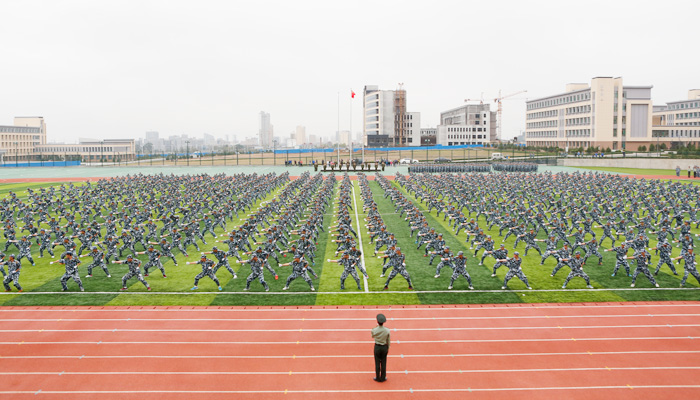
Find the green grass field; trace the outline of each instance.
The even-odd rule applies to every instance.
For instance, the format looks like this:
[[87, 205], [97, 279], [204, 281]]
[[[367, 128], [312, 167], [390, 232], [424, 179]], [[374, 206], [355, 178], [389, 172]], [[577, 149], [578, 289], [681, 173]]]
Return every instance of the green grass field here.
[[[38, 259], [38, 246], [33, 246], [33, 255], [37, 265], [33, 267], [24, 259], [20, 282], [26, 290], [22, 293], [3, 293], [0, 297], [1, 305], [337, 305], [495, 303], [667, 300], [696, 300], [700, 295], [696, 281], [691, 276], [686, 289], [678, 289], [680, 276], [673, 276], [665, 266], [657, 278], [662, 288], [656, 290], [643, 276], [639, 278], [635, 290], [629, 287], [630, 279], [622, 274], [610, 277], [614, 264], [614, 254], [606, 252], [603, 266], [597, 266], [597, 260], [593, 257], [586, 268], [595, 289], [589, 290], [582, 279], [573, 279], [564, 291], [561, 286], [568, 272], [565, 268], [553, 278], [549, 276], [556, 262], [550, 257], [543, 267], [539, 265], [540, 257], [535, 251], [524, 257], [523, 268], [534, 290], [528, 290], [517, 278], [509, 283], [510, 290], [500, 290], [506, 270], [502, 267], [495, 278], [490, 277], [493, 258], [487, 258], [484, 266], [478, 266], [478, 259], [472, 257], [464, 232], [456, 237], [441, 215], [437, 218], [435, 210], [427, 217], [430, 225], [443, 233], [448, 244], [455, 253], [461, 250], [470, 255], [467, 266], [476, 290], [470, 292], [463, 277], [457, 280], [453, 291], [447, 291], [451, 270], [443, 270], [441, 278], [433, 278], [438, 259], [430, 266], [421, 249], [417, 250], [406, 221], [398, 215], [378, 184], [370, 182], [374, 198], [389, 230], [395, 233], [399, 245], [406, 255], [406, 262], [416, 290], [408, 292], [405, 280], [398, 275], [390, 284], [388, 291], [382, 291], [386, 278], [380, 278], [382, 261], [372, 256], [374, 245], [369, 243], [369, 235], [364, 225], [359, 185], [354, 182], [354, 193], [357, 204], [351, 212], [355, 226], [354, 210], [358, 212], [361, 227], [355, 229], [360, 234], [369, 278], [367, 289], [358, 290], [352, 278], [347, 278], [345, 291], [341, 291], [339, 280], [343, 268], [325, 260], [335, 258], [335, 245], [326, 231], [319, 236], [316, 263], [313, 267], [321, 279], [313, 281], [318, 292], [310, 292], [307, 284], [301, 279], [294, 280], [288, 292], [281, 290], [290, 271], [290, 267], [279, 267], [273, 259], [272, 264], [281, 278], [275, 281], [266, 270], [265, 277], [272, 290], [266, 293], [259, 283], [253, 281], [250, 292], [243, 292], [246, 278], [250, 271], [247, 266], [230, 262], [239, 275], [235, 280], [224, 268], [217, 272], [225, 291], [218, 292], [215, 284], [206, 278], [200, 282], [199, 291], [190, 291], [194, 277], [200, 270], [198, 265], [185, 265], [184, 261], [195, 261], [199, 253], [190, 247], [190, 258], [186, 260], [177, 250], [178, 268], [170, 262], [164, 263], [168, 278], [162, 278], [157, 270], [147, 279], [154, 291], [148, 293], [140, 282], [131, 280], [128, 292], [119, 292], [121, 277], [126, 271], [125, 265], [109, 265], [112, 278], [107, 278], [101, 270], [94, 270], [92, 278], [82, 278], [87, 292], [78, 292], [77, 284], [69, 280], [69, 293], [62, 292], [59, 280], [65, 271], [61, 264], [49, 265], [50, 258]], [[21, 195], [27, 187], [38, 188], [44, 184], [0, 184], [0, 199], [11, 190]], [[338, 210], [328, 207], [325, 228], [336, 223], [333, 214]], [[241, 215], [238, 219], [229, 222], [226, 229], [231, 230], [248, 216]], [[214, 244], [211, 235], [206, 235], [208, 244], [200, 247], [202, 251], [210, 251]], [[81, 278], [86, 274], [84, 267], [92, 261], [86, 256], [81, 267]], [[498, 245], [500, 240], [496, 226], [490, 233]], [[515, 240], [511, 236], [506, 244], [510, 251]], [[609, 249], [611, 243], [607, 239], [602, 246]], [[287, 262], [290, 258], [280, 258], [281, 263]], [[276, 192], [269, 195], [265, 201], [274, 197]], [[682, 275], [682, 265], [676, 267]], [[12, 247], [8, 254], [16, 251]]]

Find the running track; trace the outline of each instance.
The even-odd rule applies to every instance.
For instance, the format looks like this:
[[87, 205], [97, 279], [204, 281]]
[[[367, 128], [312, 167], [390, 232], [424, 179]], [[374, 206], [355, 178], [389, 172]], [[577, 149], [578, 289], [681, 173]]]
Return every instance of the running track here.
[[[496, 305], [309, 307], [0, 307], [0, 374], [3, 378], [0, 398], [25, 399], [243, 399], [493, 399], [497, 398], [522, 399], [681, 399], [700, 398], [700, 302], [669, 302], [657, 303], [532, 304]], [[392, 334], [387, 383], [373, 382], [372, 344], [369, 333], [378, 312], [386, 314]]]

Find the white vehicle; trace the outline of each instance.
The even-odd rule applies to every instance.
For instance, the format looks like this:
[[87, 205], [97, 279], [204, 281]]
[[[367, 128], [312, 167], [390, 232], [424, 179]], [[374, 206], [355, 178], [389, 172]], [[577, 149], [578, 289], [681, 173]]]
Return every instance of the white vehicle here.
[[398, 162], [400, 162], [400, 164], [415, 164], [419, 163], [419, 161], [414, 159], [402, 159]]
[[492, 153], [491, 156], [491, 160], [500, 160], [504, 159], [502, 153]]

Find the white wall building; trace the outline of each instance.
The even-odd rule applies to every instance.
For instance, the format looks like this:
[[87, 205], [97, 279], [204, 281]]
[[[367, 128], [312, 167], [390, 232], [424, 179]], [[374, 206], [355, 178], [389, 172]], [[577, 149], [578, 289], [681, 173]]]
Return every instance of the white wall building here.
[[688, 143], [700, 143], [700, 89], [694, 89], [688, 91], [688, 99], [679, 101], [670, 102], [663, 106], [654, 106], [653, 114], [652, 139], [652, 144], [659, 144], [663, 143], [670, 147], [674, 147], [681, 144], [684, 145]]
[[652, 144], [652, 115], [651, 86], [623, 86], [622, 78], [598, 77], [592, 79], [591, 84], [568, 84], [564, 93], [527, 101], [526, 106], [526, 143], [530, 146], [553, 146], [562, 148], [587, 147], [636, 150], [639, 146]]
[[488, 143], [496, 137], [496, 113], [490, 111], [490, 104], [466, 104], [461, 106], [441, 113], [440, 118], [440, 124], [437, 128], [436, 139], [436, 144], [444, 146], [471, 145], [482, 145]]
[[402, 89], [396, 90], [381, 90], [375, 85], [364, 86], [363, 100], [363, 114], [364, 118], [363, 129], [363, 136], [366, 147], [385, 147], [420, 146], [420, 113], [413, 113], [407, 112], [406, 103], [406, 91]]

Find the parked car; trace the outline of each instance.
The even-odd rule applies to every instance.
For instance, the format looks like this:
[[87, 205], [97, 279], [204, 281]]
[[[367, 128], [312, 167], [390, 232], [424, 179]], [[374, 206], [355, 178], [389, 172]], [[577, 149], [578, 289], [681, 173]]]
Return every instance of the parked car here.
[[451, 160], [447, 158], [443, 157], [439, 157], [434, 160], [435, 163], [447, 163], [451, 162]]
[[414, 159], [402, 159], [398, 162], [401, 164], [415, 164], [419, 163], [419, 161]]
[[491, 160], [500, 160], [504, 159], [504, 155], [503, 157], [502, 153], [492, 153], [491, 156]]

